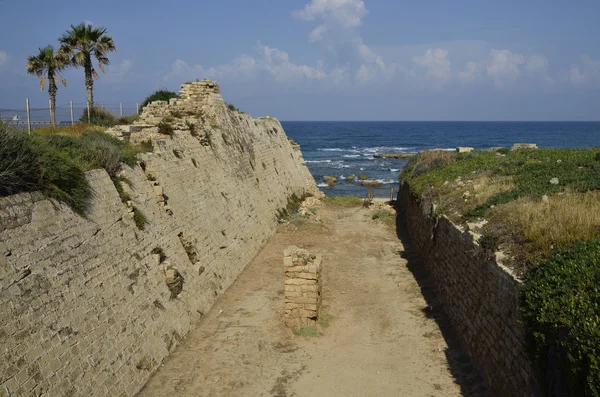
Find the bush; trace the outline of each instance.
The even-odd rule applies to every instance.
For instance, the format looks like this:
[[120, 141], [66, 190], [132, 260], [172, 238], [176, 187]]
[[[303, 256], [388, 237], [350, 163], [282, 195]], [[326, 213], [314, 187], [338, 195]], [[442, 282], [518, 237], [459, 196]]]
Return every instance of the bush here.
[[117, 121], [117, 124], [122, 125], [128, 125], [132, 124], [140, 119], [139, 115], [135, 114], [137, 115], [132, 115], [120, 117]]
[[0, 127], [0, 197], [21, 192], [38, 190], [53, 198], [66, 203], [77, 213], [84, 215], [91, 189], [84, 173], [92, 169], [105, 168], [116, 186], [119, 180], [117, 175], [121, 168], [121, 163], [134, 164], [137, 154], [143, 151], [142, 147], [128, 144], [106, 134], [94, 131], [85, 132], [78, 136], [71, 136], [51, 134], [37, 134], [27, 135]]
[[237, 111], [236, 107], [232, 104], [229, 104], [227, 105], [229, 110], [233, 111]]
[[172, 98], [179, 98], [179, 94], [178, 96], [175, 92], [164, 90], [158, 90], [152, 94], [147, 97], [146, 98], [143, 102], [140, 108], [141, 113], [142, 109], [150, 103], [156, 101], [167, 101], [167, 102]]
[[36, 160], [37, 156], [37, 152], [32, 144], [31, 140], [22, 132], [15, 129], [11, 129], [2, 124], [0, 127], [0, 196], [4, 196], [14, 194], [19, 192], [35, 190], [40, 188], [40, 174], [39, 176], [40, 165]]
[[[548, 388], [548, 394], [555, 395], [563, 393], [574, 396], [600, 396], [600, 240], [581, 242], [570, 248], [561, 250], [549, 259], [540, 262], [538, 266], [526, 274], [526, 282], [521, 289], [521, 309], [532, 359], [537, 363]], [[556, 384], [565, 385], [566, 390], [553, 390]]]
[[174, 132], [172, 125], [167, 122], [163, 120], [157, 125], [158, 129], [158, 132], [165, 135], [173, 136]]
[[147, 220], [145, 216], [140, 210], [135, 207], [133, 207], [133, 219], [135, 224], [138, 229], [143, 231], [147, 222]]
[[87, 109], [85, 109], [79, 119], [80, 122], [85, 123], [102, 126], [106, 127], [115, 125], [117, 121], [113, 114], [109, 111], [105, 109], [93, 106], [90, 110], [90, 117], [88, 122], [88, 114]]

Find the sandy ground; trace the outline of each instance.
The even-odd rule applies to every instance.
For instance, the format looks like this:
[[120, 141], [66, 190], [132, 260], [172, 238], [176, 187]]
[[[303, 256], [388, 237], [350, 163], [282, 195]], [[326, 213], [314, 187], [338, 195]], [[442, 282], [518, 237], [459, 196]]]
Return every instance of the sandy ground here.
[[[308, 396], [482, 396], [487, 395], [467, 356], [462, 352], [443, 313], [437, 308], [419, 264], [401, 227], [397, 230], [371, 219], [369, 209], [324, 207], [317, 212], [323, 222], [281, 225], [278, 232], [223, 296], [163, 364], [139, 396], [273, 396], [277, 397]], [[291, 243], [323, 255], [323, 311], [330, 326], [319, 328], [317, 337], [296, 336], [282, 325], [283, 301], [283, 277], [282, 250]]]

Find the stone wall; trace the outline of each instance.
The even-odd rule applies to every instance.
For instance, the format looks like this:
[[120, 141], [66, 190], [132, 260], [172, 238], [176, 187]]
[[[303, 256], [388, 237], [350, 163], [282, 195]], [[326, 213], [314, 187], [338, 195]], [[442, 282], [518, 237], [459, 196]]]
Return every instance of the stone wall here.
[[[181, 120], [175, 122], [174, 136], [153, 135], [154, 152], [142, 155], [142, 163], [132, 168], [126, 167], [123, 173], [132, 186], [123, 185], [132, 198], [123, 204], [113, 183], [104, 170], [94, 170], [86, 174], [94, 191], [88, 215], [81, 217], [64, 205], [36, 193], [25, 193], [0, 199], [0, 395], [87, 396], [134, 396], [157, 367], [261, 249], [277, 228], [276, 211], [285, 206], [291, 194], [317, 193], [315, 182], [304, 164], [298, 147], [291, 145], [278, 120], [267, 118], [255, 120], [248, 115], [229, 110], [220, 95], [216, 83], [203, 83], [193, 87], [203, 95], [194, 99], [198, 114], [185, 116], [197, 124], [197, 131], [180, 128]], [[134, 211], [146, 216], [145, 230], [137, 229], [133, 218]], [[208, 133], [211, 137], [209, 145], [203, 138]]]
[[317, 255], [312, 255], [309, 251], [293, 246], [289, 246], [284, 251], [285, 288], [284, 286], [285, 304], [284, 317], [286, 326], [294, 328], [305, 327], [315, 324], [319, 314], [322, 299], [321, 292], [321, 271], [322, 257]]
[[509, 270], [483, 254], [481, 249], [470, 232], [462, 230], [445, 217], [433, 218], [432, 203], [411, 196], [408, 184], [404, 183], [399, 191], [398, 200], [405, 215], [409, 233], [425, 267], [436, 295], [465, 347], [495, 396], [513, 397], [517, 396], [530, 397], [539, 395], [536, 379], [532, 366], [525, 349], [525, 334], [520, 322], [518, 306], [518, 290], [519, 282]]

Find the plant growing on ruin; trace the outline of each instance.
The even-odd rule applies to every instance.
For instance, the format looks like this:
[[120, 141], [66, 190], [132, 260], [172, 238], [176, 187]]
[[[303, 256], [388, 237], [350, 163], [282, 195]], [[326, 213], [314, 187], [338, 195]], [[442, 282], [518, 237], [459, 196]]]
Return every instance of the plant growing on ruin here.
[[190, 120], [185, 120], [186, 129], [187, 128], [188, 128], [192, 136], [197, 137], [198, 135], [195, 123], [188, 121]]
[[135, 224], [138, 229], [143, 231], [147, 222], [147, 220], [145, 216], [137, 207], [132, 207], [133, 213], [133, 219]]
[[[533, 359], [540, 369], [548, 395], [557, 395], [564, 391], [566, 395], [591, 397], [600, 395], [600, 286], [600, 239], [580, 243], [555, 253], [552, 257], [541, 262], [526, 275], [526, 280], [521, 289], [521, 310], [530, 350]], [[558, 383], [566, 386], [566, 390], [555, 390], [551, 388]], [[549, 363], [555, 363], [555, 369], [550, 368]]]
[[158, 123], [157, 128], [158, 126], [158, 132], [165, 135], [172, 136], [174, 135], [174, 130], [172, 125], [167, 122], [163, 119], [162, 121]]
[[36, 76], [40, 78], [40, 90], [44, 89], [46, 81], [48, 81], [48, 91], [50, 102], [50, 115], [52, 126], [56, 125], [55, 111], [56, 107], [56, 97], [58, 89], [55, 81], [59, 80], [65, 88], [67, 85], [66, 80], [62, 77], [61, 73], [68, 65], [68, 59], [60, 53], [56, 53], [53, 46], [49, 45], [43, 48], [39, 48], [38, 54], [27, 57], [27, 63], [26, 70], [28, 74]]
[[105, 28], [97, 27], [84, 23], [77, 25], [71, 25], [71, 30], [68, 30], [63, 36], [59, 38], [61, 45], [59, 52], [70, 60], [70, 63], [76, 67], [83, 67], [85, 76], [85, 85], [87, 93], [87, 103], [89, 108], [93, 108], [94, 104], [93, 95], [93, 89], [94, 79], [100, 78], [92, 62], [92, 58], [96, 59], [99, 69], [104, 72], [104, 67], [110, 64], [107, 54], [116, 51], [114, 41], [112, 37], [107, 35]]

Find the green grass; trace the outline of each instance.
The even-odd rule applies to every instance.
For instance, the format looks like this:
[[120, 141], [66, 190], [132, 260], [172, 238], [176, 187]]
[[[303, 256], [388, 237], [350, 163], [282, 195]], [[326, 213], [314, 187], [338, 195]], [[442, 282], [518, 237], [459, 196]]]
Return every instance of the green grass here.
[[[559, 192], [568, 189], [581, 192], [600, 189], [600, 164], [599, 157], [600, 149], [539, 149], [537, 150], [522, 150], [506, 152], [505, 156], [499, 156], [495, 151], [481, 151], [466, 153], [447, 153], [423, 152], [410, 160], [400, 176], [401, 180], [408, 181], [414, 194], [421, 196], [430, 188], [439, 188], [447, 181], [453, 181], [460, 177], [467, 178], [475, 174], [486, 174], [490, 176], [512, 176], [515, 187], [508, 191], [498, 193], [464, 215], [468, 219], [482, 217], [490, 207], [511, 201], [521, 197], [539, 197]], [[552, 178], [558, 178], [559, 184], [549, 183]]]
[[53, 198], [66, 203], [77, 213], [84, 214], [87, 208], [87, 204], [92, 192], [84, 172], [94, 169], [104, 168], [116, 185], [120, 183], [118, 175], [122, 163], [134, 165], [138, 153], [145, 151], [145, 147], [126, 143], [106, 134], [94, 130], [74, 135], [62, 135], [46, 133], [26, 135], [19, 131], [0, 126], [0, 195], [4, 196], [21, 192], [38, 190]]
[[372, 219], [374, 220], [378, 220], [386, 224], [387, 225], [394, 226], [395, 224], [395, 215], [393, 215], [390, 211], [383, 209], [382, 209], [375, 211], [372, 215]]
[[339, 206], [346, 207], [351, 207], [362, 206], [364, 200], [355, 196], [343, 196], [339, 197], [327, 197], [322, 200], [329, 205]]
[[308, 338], [315, 337], [319, 336], [317, 331], [316, 326], [306, 326], [308, 327], [297, 328], [293, 328], [292, 331], [295, 336], [298, 336]]
[[313, 195], [309, 193], [306, 193], [299, 197], [295, 194], [292, 194], [288, 199], [287, 205], [283, 208], [278, 211], [278, 219], [288, 221], [302, 217], [298, 213], [299, 208], [301, 203], [307, 198]]
[[166, 117], [159, 122], [157, 126], [158, 128], [158, 133], [170, 136], [172, 137], [174, 134], [174, 130], [172, 125], [167, 121], [169, 119]]

